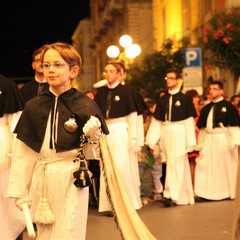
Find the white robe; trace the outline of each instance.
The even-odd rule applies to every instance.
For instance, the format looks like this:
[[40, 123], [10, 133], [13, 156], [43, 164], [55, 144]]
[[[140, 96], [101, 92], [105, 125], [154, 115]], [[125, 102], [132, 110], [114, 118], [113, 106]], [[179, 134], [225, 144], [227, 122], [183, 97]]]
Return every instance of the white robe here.
[[[221, 200], [227, 198], [235, 199], [236, 189], [237, 170], [238, 162], [238, 147], [236, 146], [240, 144], [240, 134], [239, 127], [225, 127], [224, 129], [220, 128], [208, 129], [204, 129], [200, 130], [199, 135], [199, 145], [203, 145], [203, 147], [198, 158], [196, 159], [195, 180], [195, 185], [194, 189], [197, 196], [212, 200]], [[230, 144], [229, 140], [233, 142]]]
[[15, 240], [21, 233], [25, 229], [25, 224], [22, 212], [16, 207], [14, 199], [7, 198], [7, 189], [9, 177], [9, 173], [11, 165], [11, 158], [14, 140], [14, 135], [10, 129], [15, 127], [16, 121], [13, 121], [12, 114], [5, 114], [0, 119], [0, 232], [2, 237], [6, 240]]
[[[40, 153], [35, 152], [21, 141], [17, 139], [13, 160], [14, 163], [11, 170], [8, 192], [8, 196], [17, 198], [28, 197], [30, 185], [31, 185], [31, 195], [33, 215], [33, 221], [39, 199], [42, 195], [42, 188], [44, 185], [42, 182], [43, 167], [45, 164], [46, 182], [47, 198], [50, 204], [55, 220], [54, 224], [37, 224], [37, 240], [85, 240], [86, 236], [86, 229], [88, 209], [88, 197], [89, 191], [88, 187], [82, 189], [78, 188], [74, 185], [73, 172], [77, 170], [79, 166], [79, 162], [73, 162], [78, 149], [57, 153], [53, 149], [49, 149], [50, 129], [50, 118], [49, 118], [44, 140]], [[46, 165], [43, 161], [47, 161]]]
[[[106, 122], [110, 133], [107, 136], [107, 141], [109, 148], [109, 150], [119, 174], [121, 180], [132, 205], [136, 209], [140, 209], [142, 206], [140, 195], [140, 188], [139, 184], [140, 182], [139, 178], [137, 158], [133, 156], [134, 154], [132, 151], [131, 147], [133, 147], [130, 142], [132, 137], [134, 140], [134, 134], [136, 134], [136, 121], [134, 122], [134, 114], [130, 118], [126, 117], [119, 118], [107, 120]], [[103, 171], [101, 171], [100, 182], [100, 192], [99, 211], [102, 212], [111, 210], [106, 191], [106, 186], [103, 174]], [[134, 124], [135, 130], [133, 127]]]
[[187, 149], [188, 149], [196, 145], [195, 130], [194, 119], [191, 117], [185, 120], [174, 122], [165, 122], [159, 121], [153, 118], [146, 136], [146, 143], [149, 147], [153, 149], [160, 139], [163, 153], [166, 160], [167, 167], [165, 185], [164, 191], [163, 193], [165, 198], [170, 198], [174, 201], [179, 205], [194, 204], [194, 196], [192, 187], [190, 170], [188, 157], [187, 154]]

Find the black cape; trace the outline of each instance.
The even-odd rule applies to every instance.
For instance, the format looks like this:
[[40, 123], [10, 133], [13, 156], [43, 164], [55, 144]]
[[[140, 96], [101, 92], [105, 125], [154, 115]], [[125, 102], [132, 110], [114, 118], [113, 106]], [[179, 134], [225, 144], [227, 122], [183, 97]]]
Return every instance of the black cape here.
[[[96, 103], [89, 98], [84, 94], [73, 88], [58, 96], [57, 111], [58, 109], [59, 114], [57, 134], [58, 138], [55, 146], [57, 152], [67, 151], [80, 147], [80, 137], [82, 134], [82, 128], [91, 116], [95, 116], [100, 120], [103, 133], [108, 134], [108, 130], [103, 117]], [[40, 152], [44, 138], [50, 111], [54, 108], [55, 96], [48, 90], [41, 94], [28, 101], [25, 107], [15, 130], [17, 137], [32, 149], [37, 152]], [[73, 132], [68, 132], [64, 127], [64, 123], [72, 117], [75, 118], [78, 125], [77, 131]]]
[[[197, 115], [196, 111], [192, 102], [190, 98], [181, 92], [175, 93], [177, 94], [172, 95], [172, 102], [171, 121], [173, 121], [171, 122], [184, 120], [190, 117], [196, 117]], [[158, 120], [163, 121], [165, 121], [165, 117], [168, 111], [168, 104], [170, 96], [170, 95], [171, 94], [167, 93], [166, 94], [158, 99], [155, 111], [153, 116]]]
[[225, 126], [240, 126], [240, 121], [239, 116], [236, 109], [230, 102], [223, 99], [222, 101], [215, 103], [212, 102], [203, 107], [201, 111], [200, 110], [200, 115], [197, 124], [198, 128], [205, 128], [207, 123], [207, 119], [210, 111], [213, 105], [215, 105], [215, 107], [213, 119], [213, 128], [218, 127], [219, 127], [219, 123], [221, 123]]
[[25, 102], [25, 103], [34, 97], [37, 96], [38, 92], [38, 89], [41, 84], [43, 88], [43, 91], [47, 90], [49, 88], [49, 84], [47, 82], [43, 83], [39, 83], [35, 80], [32, 80], [24, 84], [22, 88], [21, 87], [20, 92]]
[[110, 111], [109, 118], [118, 118], [126, 116], [133, 112], [138, 112], [137, 108], [136, 107], [136, 101], [133, 94], [131, 89], [125, 85], [119, 84], [118, 86], [112, 89], [110, 89], [106, 86], [104, 86], [98, 89], [97, 93], [94, 99], [98, 105], [105, 119], [106, 117], [107, 100], [108, 92], [112, 91], [111, 107]]
[[24, 106], [24, 102], [14, 81], [2, 75], [0, 75], [0, 117], [2, 117], [4, 113], [5, 114], [12, 114], [14, 113], [22, 110]]
[[127, 87], [132, 91], [132, 95], [133, 94], [136, 106], [137, 112], [138, 115], [142, 115], [147, 109], [147, 106], [142, 96], [139, 92], [132, 88], [128, 86]]

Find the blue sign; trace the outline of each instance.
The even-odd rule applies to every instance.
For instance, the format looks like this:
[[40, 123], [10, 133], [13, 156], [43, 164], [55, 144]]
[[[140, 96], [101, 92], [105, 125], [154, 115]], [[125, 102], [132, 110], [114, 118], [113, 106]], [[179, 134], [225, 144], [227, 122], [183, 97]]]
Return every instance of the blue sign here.
[[186, 48], [183, 52], [184, 56], [183, 57], [184, 61], [183, 65], [185, 66], [183, 67], [198, 67], [202, 66], [202, 55], [201, 48]]

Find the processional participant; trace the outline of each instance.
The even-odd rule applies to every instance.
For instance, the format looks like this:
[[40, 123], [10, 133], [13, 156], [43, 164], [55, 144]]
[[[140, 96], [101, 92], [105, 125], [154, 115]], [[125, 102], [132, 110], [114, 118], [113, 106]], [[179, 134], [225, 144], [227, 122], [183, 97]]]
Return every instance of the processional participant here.
[[166, 163], [166, 177], [163, 195], [164, 195], [163, 202], [166, 207], [169, 207], [177, 205], [181, 205], [194, 204], [194, 197], [189, 164], [187, 152], [192, 151], [196, 144], [194, 117], [196, 116], [196, 112], [192, 102], [187, 96], [180, 91], [179, 87], [180, 75], [178, 71], [174, 69], [169, 69], [165, 79], [168, 90], [166, 94], [158, 99], [157, 104], [146, 138], [146, 143], [152, 150], [160, 139], [161, 143], [162, 159], [165, 159]]
[[[87, 223], [89, 186], [91, 182], [91, 174], [88, 170], [84, 147], [89, 144], [93, 155], [99, 153], [98, 145], [100, 140], [102, 158], [111, 201], [121, 232], [125, 239], [154, 239], [129, 204], [116, 172], [114, 168], [104, 136], [109, 132], [101, 113], [95, 102], [90, 99], [84, 94], [71, 87], [72, 79], [76, 77], [79, 71], [81, 63], [81, 58], [77, 51], [70, 45], [66, 43], [57, 42], [49, 45], [45, 45], [41, 58], [44, 75], [50, 85], [49, 90], [27, 102], [23, 112], [16, 128], [17, 138], [13, 156], [13, 160], [8, 191], [8, 197], [15, 198], [17, 206], [21, 209], [25, 206], [32, 206], [33, 220], [37, 226], [37, 240], [55, 239], [62, 240], [70, 239], [75, 240], [86, 240], [86, 229]], [[134, 217], [133, 221], [129, 220]]]
[[238, 164], [238, 147], [240, 144], [240, 132], [239, 128], [240, 124], [240, 120], [236, 108], [228, 101], [223, 98], [224, 91], [222, 82], [218, 81], [211, 81], [209, 88], [209, 93], [211, 97], [211, 102], [202, 108], [197, 125], [199, 129], [199, 144], [203, 146], [197, 159], [195, 174], [195, 193], [198, 197], [195, 201], [212, 200], [222, 200], [227, 198], [234, 199], [236, 195], [236, 184]]
[[20, 115], [24, 105], [22, 100], [18, 89], [15, 83], [10, 79], [0, 74], [0, 228], [1, 236], [6, 240], [15, 240], [21, 233], [25, 227], [25, 223], [21, 211], [16, 207], [13, 199], [7, 198], [7, 189], [9, 178], [9, 174], [11, 166], [11, 159], [14, 141], [15, 137], [13, 133], [15, 126]]
[[[96, 94], [95, 99], [107, 123], [110, 133], [107, 137], [107, 141], [109, 146], [109, 150], [115, 163], [117, 169], [123, 183], [126, 192], [134, 209], [140, 209], [142, 205], [140, 197], [139, 175], [136, 174], [136, 158], [133, 158], [132, 152], [135, 152], [137, 147], [137, 118], [138, 118], [134, 95], [130, 89], [126, 86], [121, 84], [120, 82], [122, 74], [121, 72], [121, 68], [117, 62], [110, 62], [106, 64], [105, 69], [106, 78], [108, 82], [107, 86], [100, 87]], [[99, 211], [102, 212], [111, 210], [107, 198], [104, 199], [103, 181], [100, 181], [100, 194]]]
[[[81, 138], [83, 133], [89, 137], [91, 141], [98, 140], [102, 130], [105, 133], [109, 133], [102, 116], [95, 102], [89, 99], [86, 95], [71, 87], [71, 82], [77, 75], [79, 71], [81, 63], [81, 59], [78, 53], [71, 45], [64, 43], [56, 43], [45, 46], [41, 56], [42, 67], [44, 75], [50, 86], [44, 93], [28, 101], [26, 105], [16, 128], [17, 137], [9, 183], [8, 193], [8, 197], [16, 198], [16, 205], [21, 209], [26, 202], [30, 208], [32, 204], [33, 216], [33, 220], [37, 226], [37, 236], [39, 240], [56, 239], [70, 239], [85, 240], [88, 209], [88, 187], [79, 186], [82, 176], [78, 175], [83, 160], [81, 147], [84, 139]], [[31, 184], [31, 199], [29, 196], [29, 190]]]

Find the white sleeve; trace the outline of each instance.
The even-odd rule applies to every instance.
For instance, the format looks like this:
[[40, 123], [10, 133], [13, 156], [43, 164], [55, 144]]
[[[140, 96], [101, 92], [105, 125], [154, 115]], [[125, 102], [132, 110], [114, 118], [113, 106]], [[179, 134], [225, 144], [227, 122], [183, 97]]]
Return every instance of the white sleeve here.
[[136, 147], [137, 141], [137, 112], [132, 112], [134, 113], [130, 113], [127, 117], [128, 127], [128, 133], [130, 145], [130, 148], [132, 148]]
[[140, 147], [144, 146], [144, 126], [143, 119], [143, 115], [138, 115], [137, 118], [137, 143], [138, 147]]
[[196, 146], [196, 134], [194, 118], [192, 117], [190, 117], [185, 120], [185, 125], [186, 141], [186, 147], [189, 148], [195, 146]]
[[16, 139], [13, 156], [11, 165], [9, 181], [7, 196], [9, 197], [20, 198], [28, 197], [33, 173], [34, 169], [37, 159], [37, 153], [30, 148], [28, 146], [18, 139]]
[[160, 139], [161, 135], [161, 131], [162, 125], [161, 121], [157, 120], [153, 116], [148, 130], [146, 135], [145, 144], [147, 145], [152, 149], [154, 149], [155, 145], [157, 144]]
[[240, 129], [237, 125], [236, 127], [227, 127], [226, 130], [227, 130], [229, 134], [230, 140], [231, 141], [233, 145], [238, 146], [240, 146]]
[[11, 132], [14, 132], [15, 128], [22, 113], [22, 111], [19, 111], [17, 112], [13, 114], [12, 113], [9, 119], [10, 126]]
[[206, 131], [203, 127], [202, 129], [199, 129], [198, 136], [198, 145], [202, 146], [204, 143], [204, 142], [206, 135]]

